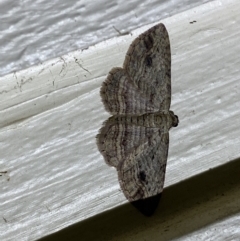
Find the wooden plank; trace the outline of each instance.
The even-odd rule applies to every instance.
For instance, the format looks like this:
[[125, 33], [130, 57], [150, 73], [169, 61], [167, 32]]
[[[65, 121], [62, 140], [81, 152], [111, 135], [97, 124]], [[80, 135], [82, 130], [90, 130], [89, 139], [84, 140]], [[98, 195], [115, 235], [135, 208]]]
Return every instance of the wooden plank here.
[[[118, 206], [127, 202], [119, 188], [116, 171], [105, 164], [95, 145], [95, 136], [102, 123], [108, 115], [104, 110], [99, 95], [99, 88], [109, 70], [115, 66], [121, 66], [128, 46], [135, 37], [153, 25], [148, 25], [128, 35], [110, 40], [83, 51], [77, 51], [28, 69], [0, 78], [0, 127], [0, 171], [5, 173], [0, 178], [1, 185], [0, 208], [1, 213], [0, 226], [1, 240], [12, 240], [36, 239]], [[240, 118], [239, 71], [240, 34], [238, 10], [240, 3], [233, 1], [214, 1], [163, 20], [169, 32], [172, 51], [172, 109], [179, 117], [180, 123], [178, 127], [171, 130], [169, 155], [165, 186], [173, 185], [211, 169], [227, 163], [239, 157], [240, 132], [238, 125]]]

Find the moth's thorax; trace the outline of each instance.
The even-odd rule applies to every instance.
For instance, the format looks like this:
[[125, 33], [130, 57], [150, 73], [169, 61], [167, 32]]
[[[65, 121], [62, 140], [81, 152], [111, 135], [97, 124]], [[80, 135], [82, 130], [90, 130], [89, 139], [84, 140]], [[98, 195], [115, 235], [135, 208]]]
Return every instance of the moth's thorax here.
[[167, 130], [174, 126], [177, 126], [178, 122], [178, 119], [171, 110], [167, 112], [161, 112], [149, 113], [141, 115], [115, 115], [111, 117], [110, 116], [110, 120], [114, 122], [127, 124], [131, 125], [148, 127], [155, 128], [163, 128]]

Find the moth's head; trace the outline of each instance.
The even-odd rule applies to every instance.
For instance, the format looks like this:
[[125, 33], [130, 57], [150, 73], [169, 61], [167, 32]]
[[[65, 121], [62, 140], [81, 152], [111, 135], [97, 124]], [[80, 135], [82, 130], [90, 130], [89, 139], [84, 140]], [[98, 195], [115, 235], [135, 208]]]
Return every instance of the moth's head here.
[[174, 126], [172, 127], [177, 127], [179, 122], [178, 116], [176, 115], [174, 115], [174, 120], [172, 125]]
[[175, 113], [173, 111], [169, 111], [172, 118], [172, 127], [177, 127], [179, 122], [178, 116], [173, 114]]

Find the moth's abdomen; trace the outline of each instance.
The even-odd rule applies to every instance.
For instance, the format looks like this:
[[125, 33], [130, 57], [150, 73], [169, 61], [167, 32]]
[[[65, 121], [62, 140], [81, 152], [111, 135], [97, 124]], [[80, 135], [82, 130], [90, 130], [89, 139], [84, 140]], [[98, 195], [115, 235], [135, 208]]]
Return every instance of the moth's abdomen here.
[[141, 126], [152, 128], [163, 128], [167, 130], [169, 130], [172, 126], [176, 126], [178, 123], [178, 119], [171, 110], [170, 112], [165, 113], [161, 112], [153, 113], [149, 113], [142, 115], [134, 115], [130, 116], [126, 115], [116, 115], [111, 117], [110, 120], [116, 123], [126, 123], [130, 125]]

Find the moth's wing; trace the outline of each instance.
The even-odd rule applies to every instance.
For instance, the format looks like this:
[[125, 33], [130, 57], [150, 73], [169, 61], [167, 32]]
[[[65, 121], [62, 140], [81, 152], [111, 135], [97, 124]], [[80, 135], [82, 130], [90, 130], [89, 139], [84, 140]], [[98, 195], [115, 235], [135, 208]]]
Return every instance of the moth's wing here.
[[126, 123], [120, 123], [115, 121], [113, 116], [108, 119], [108, 120], [103, 123], [103, 127], [100, 130], [98, 135], [96, 136], [97, 140], [97, 145], [99, 150], [104, 157], [106, 163], [111, 166], [118, 167], [120, 163], [124, 162], [129, 155], [134, 152], [136, 148], [143, 145], [149, 139], [151, 139], [151, 137], [159, 128], [149, 128], [142, 126], [136, 126], [132, 124]]
[[169, 136], [168, 132], [163, 133], [159, 128], [158, 131], [153, 135], [135, 149], [131, 152], [129, 156], [124, 160], [118, 168], [118, 174], [120, 185], [126, 197], [129, 201], [136, 201], [140, 199], [146, 199], [150, 197], [155, 196], [161, 193], [163, 189], [165, 174], [166, 165], [168, 153], [169, 140]]
[[142, 34], [137, 38], [133, 42], [130, 46], [127, 52], [124, 63], [123, 67], [126, 71], [127, 75], [135, 86], [147, 100], [151, 101], [158, 110], [169, 110], [170, 106], [171, 98], [171, 58], [170, 43], [168, 33], [164, 25], [162, 24], [158, 24]]
[[137, 89], [126, 74], [124, 69], [120, 68], [113, 68], [109, 73], [107, 79], [103, 83], [100, 92], [100, 94], [106, 110], [112, 114], [142, 114], [159, 111], [148, 98], [147, 100], [144, 95]]

